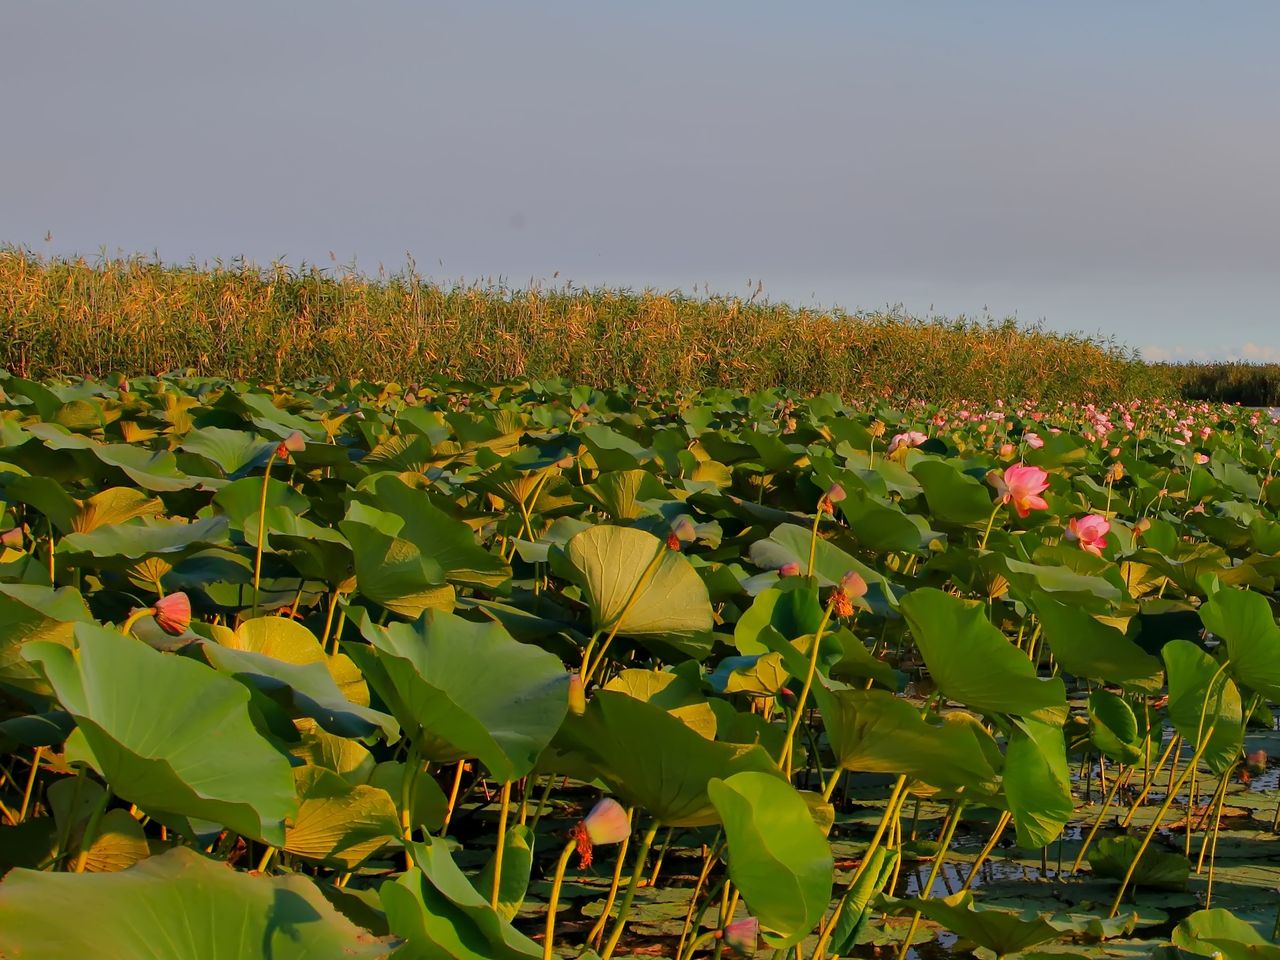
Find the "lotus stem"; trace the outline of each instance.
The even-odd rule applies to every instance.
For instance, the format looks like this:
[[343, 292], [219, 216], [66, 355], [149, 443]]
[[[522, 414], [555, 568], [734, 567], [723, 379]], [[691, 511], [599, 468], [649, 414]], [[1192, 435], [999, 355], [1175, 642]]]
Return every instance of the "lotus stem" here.
[[256, 870], [259, 874], [264, 873], [267, 869], [276, 851], [275, 846], [268, 846], [264, 852], [258, 863]]
[[1204, 907], [1208, 909], [1211, 905], [1214, 880], [1215, 876], [1216, 850], [1219, 833], [1219, 826], [1226, 795], [1226, 789], [1230, 776], [1234, 769], [1234, 763], [1223, 776], [1214, 804], [1214, 813], [1209, 842], [1202, 844], [1196, 871], [1198, 875], [1203, 865], [1204, 853], [1207, 845], [1210, 849], [1208, 880]]
[[650, 887], [656, 886], [663, 862], [671, 841], [674, 834], [674, 828], [669, 827], [666, 833], [663, 841], [659, 849], [653, 870], [648, 879], [646, 885]]
[[1084, 840], [1071, 869], [1071, 875], [1075, 875], [1080, 868], [1089, 848], [1101, 825], [1116, 795], [1123, 784], [1127, 782], [1133, 771], [1133, 767], [1127, 767], [1122, 776], [1118, 775], [1114, 778], [1110, 792], [1103, 802], [1101, 810]]
[[990, 515], [978, 548], [980, 552], [985, 549], [994, 524], [994, 520], [1005, 504], [998, 498]]
[[[627, 836], [623, 838], [616, 858], [608, 894], [600, 915], [592, 926], [586, 939], [588, 943], [592, 944], [597, 950], [601, 947], [605, 928], [617, 897], [626, 856], [630, 843], [631, 837], [630, 830]], [[627, 815], [628, 827], [630, 827], [634, 813], [634, 808], [627, 808]]]
[[[939, 847], [925, 885], [920, 894], [920, 899], [930, 899], [932, 890], [959, 822], [966, 801], [962, 798], [957, 801], [956, 805], [943, 829], [943, 833], [939, 842]], [[914, 913], [898, 955], [898, 960], [905, 960], [922, 915], [917, 909]]]
[[543, 951], [543, 960], [550, 960], [553, 956], [554, 932], [556, 913], [564, 877], [568, 862], [576, 847], [576, 839], [571, 839], [566, 845], [558, 861], [548, 902]]
[[1008, 811], [1003, 811], [989, 839], [975, 860], [968, 874], [961, 887], [961, 891], [968, 890], [984, 864], [991, 854], [1012, 818], [1012, 814]]
[[610, 960], [621, 938], [640, 878], [643, 872], [649, 851], [660, 825], [656, 819], [646, 831], [636, 852], [635, 864], [612, 931], [601, 956], [601, 960]]
[[698, 951], [706, 947], [710, 944], [721, 939], [721, 931], [717, 929], [704, 932], [692, 941], [687, 952], [678, 954], [678, 956], [684, 960], [692, 960]]
[[864, 875], [870, 864], [873, 855], [880, 845], [889, 827], [896, 819], [906, 798], [906, 775], [899, 775], [892, 789], [880, 822], [858, 866], [848, 882], [830, 917], [820, 930], [819, 938], [814, 949], [813, 957], [820, 958], [824, 955], [826, 945], [834, 931], [850, 894]]
[[537, 826], [543, 813], [556, 779], [556, 775], [553, 773], [548, 775], [533, 815], [531, 829], [536, 831]]
[[[1155, 769], [1151, 771], [1149, 776], [1145, 777], [1143, 788], [1133, 802], [1121, 823], [1122, 828], [1128, 827], [1137, 809], [1146, 798], [1149, 793], [1152, 784], [1181, 741], [1181, 735], [1175, 735], [1160, 758]], [[1178, 763], [1175, 759], [1175, 768]]]
[[80, 873], [84, 871], [92, 845], [96, 839], [101, 819], [112, 797], [111, 787], [107, 786], [98, 804], [95, 806], [80, 842], [80, 848], [74, 865], [73, 872]]
[[337, 636], [333, 638], [332, 647], [329, 642], [331, 630], [333, 625], [338, 599], [338, 592], [335, 590], [330, 593], [327, 613], [322, 635], [319, 642], [329, 657], [337, 653]]
[[272, 452], [267, 462], [263, 478], [258, 517], [259, 526], [255, 554], [253, 589], [252, 617], [258, 617], [260, 601], [260, 586], [262, 557], [265, 538], [265, 516], [268, 498], [271, 469], [277, 458], [277, 449]]
[[490, 902], [492, 907], [496, 910], [500, 899], [500, 888], [505, 846], [505, 838], [509, 814], [512, 783], [509, 779], [503, 783], [501, 790], [501, 804], [495, 853], [493, 882]]
[[149, 607], [133, 611], [126, 619], [120, 627], [120, 632], [126, 636], [130, 635], [133, 629], [140, 620], [155, 613], [153, 609]]
[[806, 577], [813, 577], [816, 558], [816, 545], [818, 538], [818, 534], [826, 498], [825, 494], [819, 502], [812, 527], [806, 572]]
[[32, 763], [25, 786], [23, 797], [18, 817], [19, 822], [25, 821], [34, 787], [39, 770], [40, 762], [44, 746], [36, 746]]
[[812, 687], [823, 634], [833, 612], [834, 597], [828, 602], [814, 636], [805, 680], [795, 708], [790, 719], [784, 739], [783, 754], [779, 764], [788, 780], [791, 778], [794, 741], [795, 734], [804, 711], [805, 703]]
[[697, 915], [695, 920], [695, 913], [701, 891], [706, 882], [719, 851], [721, 844], [721, 837], [718, 833], [714, 844], [706, 850], [701, 870], [690, 899], [675, 957], [683, 957], [685, 943], [689, 933], [693, 929], [701, 922], [701, 917], [706, 907], [706, 901], [704, 901], [702, 909], [697, 911]]

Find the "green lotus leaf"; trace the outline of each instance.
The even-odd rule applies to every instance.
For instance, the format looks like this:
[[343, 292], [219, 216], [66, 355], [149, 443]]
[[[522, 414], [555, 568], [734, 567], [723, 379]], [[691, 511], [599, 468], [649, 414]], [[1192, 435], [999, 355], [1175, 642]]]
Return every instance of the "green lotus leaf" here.
[[922, 459], [911, 467], [910, 473], [922, 484], [926, 501], [933, 516], [941, 522], [962, 525], [973, 525], [985, 523], [992, 512], [992, 500], [989, 490], [978, 480], [962, 472], [950, 463], [935, 459]]
[[629, 805], [640, 808], [668, 826], [699, 826], [717, 822], [718, 815], [707, 793], [708, 781], [752, 770], [780, 778], [781, 774], [766, 752], [756, 745], [711, 742], [659, 707], [615, 691], [601, 691], [591, 698], [584, 716], [567, 718], [556, 747], [582, 757], [617, 796]]
[[[160, 819], [172, 818], [192, 833], [191, 818], [221, 823], [243, 835], [279, 846], [284, 840], [284, 823], [297, 809], [289, 760], [259, 734], [249, 713], [250, 694], [242, 685], [195, 661], [155, 651], [143, 642], [91, 624], [78, 624], [75, 629], [76, 650], [48, 642], [28, 643], [23, 655], [42, 670], [64, 709], [74, 718], [93, 764], [118, 795]], [[138, 696], [137, 690], [154, 691], [154, 696]]]
[[1225, 909], [1216, 908], [1197, 911], [1186, 918], [1174, 929], [1171, 939], [1174, 945], [1199, 955], [1224, 958], [1222, 960], [1275, 960], [1280, 957], [1280, 947], [1269, 941], [1254, 927]]
[[240, 430], [235, 430], [214, 426], [206, 426], [186, 433], [178, 449], [201, 456], [220, 469], [225, 477], [235, 478], [255, 468], [265, 465], [278, 444], [278, 440], [264, 440], [255, 434]]
[[47, 641], [67, 646], [72, 644], [75, 623], [94, 623], [92, 615], [79, 592], [69, 587], [54, 589], [36, 584], [0, 583], [0, 682], [34, 693], [48, 693], [50, 689], [39, 672], [23, 658], [23, 648], [28, 642]]
[[[1132, 883], [1139, 887], [1180, 890], [1185, 887], [1190, 873], [1190, 864], [1185, 856], [1160, 850], [1154, 846], [1147, 846], [1132, 877]], [[1143, 842], [1136, 836], [1106, 837], [1097, 841], [1089, 851], [1088, 861], [1095, 876], [1123, 881]]]
[[762, 630], [771, 626], [786, 642], [815, 633], [822, 619], [822, 610], [816, 585], [810, 580], [799, 578], [785, 578], [775, 586], [761, 591], [735, 625], [734, 644], [743, 655], [764, 654], [772, 648], [759, 638]]
[[[889, 582], [884, 575], [826, 540], [820, 539], [816, 542], [814, 576], [820, 586], [835, 586], [851, 571], [860, 575], [869, 587], [867, 595], [854, 601], [856, 605], [883, 615], [897, 605], [896, 596]], [[802, 571], [808, 569], [808, 557], [811, 541], [811, 530], [788, 522], [777, 527], [767, 537], [752, 544], [749, 554], [752, 563], [764, 569], [777, 569], [789, 563], [797, 563]]]
[[424, 554], [415, 544], [349, 518], [338, 525], [351, 546], [358, 592], [363, 598], [383, 606], [400, 616], [411, 619], [421, 616], [428, 609], [452, 610], [455, 596], [454, 588], [445, 581], [445, 571], [436, 560]]
[[89, 957], [109, 955], [114, 960], [152, 960], [160, 955], [188, 960], [243, 960], [247, 956], [268, 956], [276, 960], [307, 960], [318, 957], [372, 958], [389, 955], [391, 947], [345, 919], [326, 901], [312, 881], [298, 873], [275, 878], [248, 876], [181, 846], [120, 872], [93, 874], [45, 873], [26, 870], [13, 871], [0, 886], [0, 954], [16, 957]]
[[771, 774], [744, 771], [725, 779], [712, 778], [706, 788], [724, 829], [729, 853], [729, 874], [751, 911], [775, 935], [768, 938], [774, 946], [785, 947], [800, 942], [821, 919], [830, 898], [833, 879], [833, 858], [826, 839], [814, 822], [807, 805], [791, 785]]
[[119, 524], [99, 527], [91, 532], [69, 534], [57, 542], [57, 553], [71, 563], [116, 569], [126, 569], [145, 557], [162, 557], [171, 563], [206, 547], [227, 543], [228, 520], [224, 517], [216, 516], [188, 522], [144, 517]]
[[699, 660], [709, 652], [713, 615], [706, 586], [686, 558], [649, 533], [633, 528], [599, 525], [580, 532], [567, 542], [562, 555], [562, 574], [580, 586], [590, 610], [593, 629], [665, 644]]
[[1005, 760], [1003, 786], [1009, 810], [1013, 816], [1019, 846], [1032, 849], [1043, 848], [1058, 837], [1075, 812], [1062, 727], [1021, 718], [1015, 723], [1009, 739]]
[[1228, 669], [1239, 684], [1261, 694], [1271, 700], [1280, 702], [1280, 632], [1270, 605], [1264, 596], [1249, 591], [1222, 588], [1200, 607], [1200, 616], [1207, 628], [1225, 641], [1230, 663]]
[[1154, 693], [1163, 686], [1163, 672], [1160, 660], [1146, 652], [1117, 629], [1097, 620], [1085, 610], [1053, 600], [1043, 593], [1035, 594], [1033, 602], [1049, 647], [1064, 671], [1075, 676], [1114, 683], [1134, 692]]
[[1146, 731], [1139, 728], [1137, 717], [1128, 702], [1121, 697], [1104, 689], [1097, 689], [1090, 694], [1087, 706], [1090, 728], [1090, 739], [1094, 746], [1108, 758], [1123, 764], [1134, 764], [1141, 760], [1145, 753]]
[[293, 774], [299, 800], [298, 812], [286, 829], [283, 850], [304, 859], [335, 865], [350, 871], [390, 841], [400, 842], [400, 819], [394, 802], [385, 790], [362, 784], [352, 784], [336, 773], [321, 767], [308, 765], [294, 770]]
[[412, 851], [416, 867], [383, 884], [379, 892], [390, 928], [405, 942], [395, 956], [407, 960], [540, 960], [542, 948], [517, 931], [491, 907], [488, 898], [481, 896], [450, 856], [446, 841], [434, 837], [424, 844], [412, 844]]
[[981, 604], [963, 600], [933, 588], [919, 588], [902, 599], [901, 608], [932, 677], [944, 695], [985, 713], [1008, 713], [1062, 726], [1067, 714], [1065, 685], [1060, 678], [1040, 679], [1029, 659], [989, 622]]
[[[499, 885], [499, 894], [496, 912], [503, 921], [511, 922], [524, 903], [530, 881], [533, 862], [535, 837], [529, 826], [517, 825], [508, 829], [504, 845], [503, 867]], [[496, 851], [476, 879], [474, 885], [482, 895], [492, 892], [496, 858]]]
[[924, 916], [963, 938], [1001, 957], [1022, 952], [1034, 946], [1061, 938], [1064, 934], [1045, 919], [1033, 914], [976, 906], [971, 891], [963, 891], [946, 897], [933, 899], [910, 898], [906, 899], [882, 898], [889, 912], [900, 914], [918, 911]]
[[425, 760], [445, 762], [477, 757], [500, 782], [525, 777], [559, 728], [568, 708], [568, 676], [559, 658], [533, 645], [518, 642], [498, 623], [475, 623], [447, 613], [431, 610], [413, 624], [375, 625], [364, 611], [353, 607], [351, 617], [374, 649], [370, 654], [360, 653], [358, 660], [369, 681], [396, 716], [407, 737], [416, 741]]
[[997, 745], [979, 725], [955, 720], [933, 724], [922, 717], [920, 708], [883, 690], [831, 689], [819, 681], [813, 689], [837, 763], [845, 770], [904, 775], [951, 794], [964, 793], [993, 796], [997, 793], [1000, 755]]
[[1189, 745], [1198, 745], [1202, 738], [1208, 738], [1202, 760], [1216, 773], [1224, 772], [1237, 758], [1241, 750], [1243, 734], [1242, 702], [1237, 686], [1211, 657], [1189, 641], [1175, 640], [1165, 645], [1162, 651], [1168, 678], [1168, 718]]

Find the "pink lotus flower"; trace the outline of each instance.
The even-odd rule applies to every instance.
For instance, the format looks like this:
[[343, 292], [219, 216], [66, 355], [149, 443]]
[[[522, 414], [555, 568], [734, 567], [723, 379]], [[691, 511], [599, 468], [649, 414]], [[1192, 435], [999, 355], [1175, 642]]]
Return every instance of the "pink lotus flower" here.
[[1020, 517], [1027, 517], [1032, 509], [1048, 509], [1048, 504], [1041, 495], [1049, 486], [1047, 473], [1039, 467], [1021, 465], [1009, 466], [1002, 474], [993, 474], [990, 480], [1003, 504], [1012, 503]]
[[726, 925], [718, 935], [721, 940], [737, 953], [749, 957], [754, 955], [757, 949], [760, 925], [758, 919], [752, 917], [748, 917]]
[[1028, 432], [1023, 434], [1023, 440], [1031, 449], [1038, 449], [1044, 447], [1044, 441], [1039, 435], [1033, 432]]
[[1091, 514], [1083, 517], [1071, 519], [1067, 532], [1068, 539], [1079, 542], [1082, 549], [1099, 557], [1106, 544], [1106, 536], [1110, 528], [1110, 523], [1105, 517], [1095, 514]]
[[579, 867], [583, 870], [591, 865], [594, 845], [605, 845], [621, 843], [630, 833], [630, 822], [625, 810], [618, 802], [610, 798], [603, 798], [597, 803], [583, 820], [573, 828], [572, 835], [576, 842], [580, 860]]
[[159, 599], [153, 607], [153, 615], [157, 624], [165, 633], [175, 636], [181, 635], [187, 631], [191, 620], [191, 608], [188, 596], [183, 592], [176, 592]]
[[897, 434], [892, 438], [888, 448], [889, 453], [892, 453], [903, 447], [917, 447], [923, 444], [928, 438], [926, 434], [918, 431], [905, 431], [907, 432]]
[[800, 573], [800, 563], [793, 561], [783, 564], [777, 571], [780, 577], [798, 576]]

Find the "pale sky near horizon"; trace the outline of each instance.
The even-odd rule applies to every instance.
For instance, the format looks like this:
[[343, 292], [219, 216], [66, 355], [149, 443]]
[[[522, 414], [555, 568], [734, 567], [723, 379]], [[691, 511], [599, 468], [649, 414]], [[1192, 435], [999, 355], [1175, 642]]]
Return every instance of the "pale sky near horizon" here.
[[559, 273], [559, 281], [746, 294], [757, 279], [770, 299], [858, 310], [901, 304], [910, 313], [987, 314], [1113, 337], [1154, 359], [1212, 357], [1280, 360], [1280, 6], [1272, 2], [943, 2], [462, 3], [340, 2], [100, 3], [48, 0], [0, 6], [0, 240], [47, 253], [154, 252], [168, 261], [245, 258], [400, 267], [411, 253], [421, 271], [444, 280], [498, 278], [518, 286]]

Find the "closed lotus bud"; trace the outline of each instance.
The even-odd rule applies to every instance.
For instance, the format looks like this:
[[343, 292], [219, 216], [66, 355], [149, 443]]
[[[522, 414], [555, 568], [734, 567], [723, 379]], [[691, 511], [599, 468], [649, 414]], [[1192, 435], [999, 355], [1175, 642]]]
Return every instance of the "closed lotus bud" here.
[[680, 543], [689, 543], [696, 540], [697, 534], [696, 528], [692, 521], [686, 516], [680, 516], [672, 526], [672, 532]]
[[278, 455], [282, 457], [287, 457], [289, 453], [293, 453], [300, 452], [305, 449], [305, 438], [299, 431], [293, 431], [286, 439], [282, 441], [278, 448]]
[[1268, 756], [1265, 750], [1259, 749], [1259, 750], [1251, 752], [1246, 755], [1246, 766], [1251, 773], [1260, 774], [1264, 772], [1268, 761]]
[[800, 564], [794, 561], [783, 564], [777, 571], [780, 577], [798, 576], [800, 573]]
[[719, 933], [718, 937], [738, 954], [749, 957], [755, 954], [758, 943], [760, 925], [758, 920], [752, 917], [748, 917], [729, 924]]
[[569, 711], [576, 716], [583, 716], [586, 706], [585, 690], [582, 678], [579, 673], [575, 672], [570, 674], [568, 698]]
[[191, 617], [191, 608], [189, 599], [185, 592], [177, 592], [168, 595], [157, 601], [153, 608], [153, 616], [158, 626], [168, 634], [176, 636], [185, 633], [190, 625]]
[[838, 503], [846, 499], [847, 494], [843, 487], [838, 483], [832, 483], [828, 488], [825, 495], [828, 501], [832, 503]]
[[1015, 449], [1012, 443], [1005, 443], [1000, 446], [999, 455], [1002, 459], [1011, 459], [1014, 455]]

